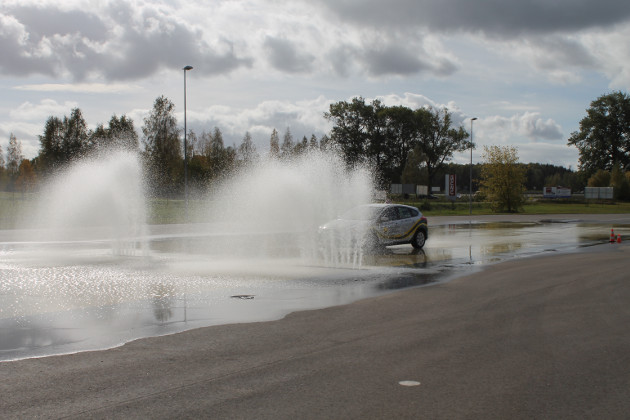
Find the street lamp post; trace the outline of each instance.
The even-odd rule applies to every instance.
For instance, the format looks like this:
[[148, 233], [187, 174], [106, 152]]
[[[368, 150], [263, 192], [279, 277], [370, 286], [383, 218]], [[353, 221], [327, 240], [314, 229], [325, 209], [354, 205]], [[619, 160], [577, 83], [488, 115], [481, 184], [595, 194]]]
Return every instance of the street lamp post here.
[[188, 202], [187, 171], [188, 173], [187, 164], [187, 115], [186, 92], [186, 72], [193, 69], [193, 66], [188, 65], [183, 68], [184, 74], [184, 152], [185, 186], [185, 203], [186, 219], [188, 216]]
[[470, 181], [469, 188], [469, 215], [472, 216], [472, 174], [473, 160], [472, 156], [473, 148], [473, 121], [477, 120], [477, 117], [473, 117], [470, 122], [471, 124], [471, 132], [470, 153], [470, 176], [469, 183]]

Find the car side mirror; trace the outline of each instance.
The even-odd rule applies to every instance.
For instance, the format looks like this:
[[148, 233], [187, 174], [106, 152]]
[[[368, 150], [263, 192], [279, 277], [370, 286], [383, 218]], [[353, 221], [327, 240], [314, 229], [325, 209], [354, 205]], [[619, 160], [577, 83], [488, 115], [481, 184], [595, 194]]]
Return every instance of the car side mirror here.
[[379, 220], [381, 222], [386, 222], [390, 220], [390, 218], [386, 216], [382, 216]]

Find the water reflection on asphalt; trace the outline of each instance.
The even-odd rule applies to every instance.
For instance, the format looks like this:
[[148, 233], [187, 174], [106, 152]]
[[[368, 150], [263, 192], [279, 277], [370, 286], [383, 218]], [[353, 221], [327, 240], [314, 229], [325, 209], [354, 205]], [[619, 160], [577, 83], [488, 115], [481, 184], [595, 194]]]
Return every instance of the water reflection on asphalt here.
[[[0, 361], [113, 347], [138, 338], [168, 334], [209, 325], [278, 319], [290, 312], [339, 305], [398, 289], [419, 286], [446, 280], [495, 262], [549, 252], [570, 251], [579, 247], [608, 242], [609, 225], [569, 222], [562, 223], [469, 223], [432, 226], [425, 250], [416, 250], [407, 244], [361, 255], [360, 264], [328, 266], [315, 257], [300, 254], [298, 240], [288, 235], [270, 239], [261, 234], [257, 239], [272, 245], [264, 256], [243, 245], [238, 254], [222, 246], [220, 239], [189, 233], [174, 234], [165, 228], [149, 237], [148, 250], [113, 254], [110, 245], [98, 241], [56, 244], [27, 244], [7, 241], [0, 231]], [[628, 236], [630, 226], [616, 226], [616, 232]], [[191, 224], [186, 231], [195, 232]]]

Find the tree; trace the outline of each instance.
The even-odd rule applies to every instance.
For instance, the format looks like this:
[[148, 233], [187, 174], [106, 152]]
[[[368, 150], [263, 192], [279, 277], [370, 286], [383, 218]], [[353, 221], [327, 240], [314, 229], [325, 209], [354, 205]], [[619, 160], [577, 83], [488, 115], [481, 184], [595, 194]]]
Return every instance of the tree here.
[[423, 162], [427, 159], [421, 152], [420, 148], [416, 148], [408, 153], [405, 167], [402, 174], [401, 181], [402, 183], [413, 184], [421, 184], [427, 180], [426, 167]]
[[292, 134], [288, 126], [283, 137], [283, 141], [280, 147], [280, 158], [284, 159], [288, 159], [293, 156], [295, 147]]
[[320, 150], [325, 151], [327, 151], [333, 148], [333, 144], [330, 138], [325, 133], [321, 138], [319, 144]]
[[236, 151], [231, 147], [225, 148], [222, 133], [218, 127], [215, 127], [212, 135], [211, 135], [209, 152], [208, 157], [208, 165], [211, 179], [221, 179], [226, 177], [231, 171], [234, 168], [236, 160]]
[[334, 124], [331, 133], [331, 139], [339, 148], [342, 153], [347, 164], [352, 166], [365, 161], [371, 161], [378, 166], [378, 158], [383, 141], [382, 131], [384, 131], [383, 125], [379, 124], [377, 116], [382, 107], [381, 101], [376, 100], [368, 105], [363, 97], [358, 97], [349, 102], [342, 101], [330, 105], [329, 110], [323, 116]]
[[446, 161], [450, 160], [455, 152], [464, 150], [472, 145], [466, 141], [468, 134], [461, 126], [457, 129], [452, 127], [451, 115], [446, 109], [438, 110], [421, 108], [414, 111], [404, 106], [387, 107], [377, 100], [368, 105], [364, 99], [359, 97], [349, 102], [340, 102], [330, 105], [329, 111], [323, 115], [333, 123], [331, 138], [343, 155], [347, 164], [351, 166], [361, 162], [368, 162], [376, 169], [377, 175], [384, 184], [394, 181], [399, 182], [406, 164], [407, 155], [416, 148], [416, 156], [424, 155], [427, 177], [427, 184], [432, 185], [434, 177]]
[[66, 116], [62, 119], [53, 116], [49, 117], [45, 125], [44, 134], [39, 136], [40, 142], [40, 151], [37, 160], [39, 162], [38, 169], [45, 173], [50, 173], [82, 157], [96, 146], [97, 140], [104, 136], [105, 129], [100, 124], [95, 131], [91, 133], [84, 118], [80, 109], [76, 108], [71, 111], [70, 117]]
[[186, 145], [187, 149], [185, 152], [185, 156], [187, 156], [189, 160], [190, 159], [195, 155], [196, 146], [198, 142], [199, 141], [195, 132], [191, 129], [188, 132], [186, 140]]
[[309, 143], [309, 148], [310, 150], [314, 150], [319, 149], [320, 146], [317, 138], [314, 133], [313, 135], [312, 133]]
[[481, 181], [482, 191], [491, 203], [494, 211], [499, 211], [516, 212], [523, 205], [525, 200], [524, 193], [525, 190], [524, 185], [526, 178], [526, 166], [518, 164], [518, 157], [517, 148], [513, 146], [507, 146], [503, 147], [497, 146], [484, 146], [483, 161], [481, 176]]
[[95, 150], [112, 147], [121, 148], [134, 151], [139, 149], [139, 144], [138, 135], [134, 126], [133, 120], [124, 116], [118, 117], [114, 114], [110, 119], [107, 129], [101, 123], [97, 127], [90, 135], [89, 145], [90, 149]]
[[7, 157], [6, 168], [9, 174], [12, 178], [16, 178], [19, 170], [19, 166], [23, 159], [22, 153], [21, 142], [17, 139], [13, 133], [11, 133], [7, 150]]
[[624, 174], [621, 168], [617, 165], [615, 165], [612, 170], [610, 177], [610, 186], [613, 187], [614, 198], [617, 200], [628, 200], [630, 195], [630, 185], [627, 178]]
[[250, 133], [247, 131], [237, 151], [238, 159], [245, 164], [249, 164], [254, 161], [258, 158], [257, 152]]
[[603, 169], [598, 169], [588, 180], [588, 187], [609, 187], [611, 180], [611, 173]]
[[1, 176], [3, 169], [4, 171], [5, 166], [5, 162], [4, 155], [2, 150], [2, 146], [0, 144], [0, 174]]
[[109, 136], [113, 141], [115, 145], [130, 150], [137, 150], [139, 146], [138, 134], [135, 129], [133, 119], [127, 118], [125, 114], [118, 118], [114, 113], [109, 122], [108, 132]]
[[32, 189], [36, 181], [36, 176], [33, 167], [28, 159], [23, 159], [19, 167], [18, 172], [18, 176], [16, 180], [16, 189], [23, 192], [26, 192]]
[[[399, 181], [406, 162], [406, 156], [412, 148], [417, 136], [414, 130], [413, 113], [409, 108], [401, 107], [386, 107], [378, 99], [369, 104], [362, 98], [358, 97], [349, 102], [342, 101], [331, 105], [328, 112], [323, 115], [334, 124], [331, 133], [331, 141], [343, 155], [347, 164], [351, 166], [361, 163], [368, 163], [373, 166], [379, 179], [384, 183]], [[329, 147], [328, 142], [322, 139], [322, 149]]]
[[155, 101], [152, 111], [144, 120], [144, 124], [142, 128], [145, 153], [148, 161], [154, 188], [158, 188], [163, 191], [174, 184], [181, 176], [183, 169], [181, 151], [180, 133], [174, 113], [174, 104], [164, 96], [160, 96]]
[[452, 123], [451, 113], [445, 108], [441, 110], [420, 108], [415, 111], [415, 118], [419, 133], [418, 146], [420, 150], [425, 156], [425, 161], [427, 172], [427, 178], [428, 186], [432, 188], [434, 178], [438, 170], [443, 166], [445, 162], [450, 160], [455, 152], [461, 152], [471, 147], [471, 143], [465, 140], [470, 136], [461, 126], [457, 129], [451, 127]]
[[580, 131], [572, 133], [567, 144], [576, 146], [579, 152], [579, 161], [580, 169], [584, 171], [590, 176], [599, 169], [612, 170], [613, 166], [618, 164], [624, 167], [630, 164], [630, 96], [625, 93], [619, 91], [603, 95], [591, 103], [590, 108], [586, 110], [587, 114], [580, 122]]
[[271, 135], [270, 140], [270, 149], [269, 154], [271, 158], [278, 158], [280, 155], [280, 153], [279, 138], [277, 130], [274, 128]]
[[294, 148], [293, 152], [295, 155], [299, 155], [303, 154], [307, 152], [309, 148], [309, 144], [308, 140], [306, 136], [303, 136], [302, 140], [299, 142], [297, 142]]
[[63, 159], [62, 145], [64, 132], [63, 121], [57, 117], [51, 116], [46, 121], [43, 135], [39, 136], [40, 144], [39, 156], [43, 173], [49, 173], [53, 171], [58, 167], [62, 165]]
[[[409, 108], [402, 106], [395, 106], [393, 107], [384, 107], [379, 110], [379, 119], [384, 125], [384, 136], [385, 142], [381, 146], [379, 151], [380, 157], [378, 160], [383, 177], [391, 182], [399, 183], [407, 162], [408, 156], [413, 149], [418, 139], [418, 127], [414, 118], [414, 111]], [[416, 156], [423, 155], [422, 150]]]
[[89, 138], [87, 124], [83, 117], [81, 110], [76, 108], [71, 111], [70, 117], [64, 116], [63, 123], [63, 129], [61, 143], [61, 154], [60, 158], [62, 164], [66, 164], [82, 157], [89, 148], [88, 140]]

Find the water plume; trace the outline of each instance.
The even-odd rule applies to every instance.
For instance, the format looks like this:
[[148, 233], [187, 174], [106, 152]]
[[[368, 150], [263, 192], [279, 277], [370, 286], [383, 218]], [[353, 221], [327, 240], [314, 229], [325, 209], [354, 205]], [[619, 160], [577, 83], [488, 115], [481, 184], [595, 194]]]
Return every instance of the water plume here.
[[317, 227], [354, 206], [370, 202], [374, 192], [373, 176], [368, 167], [360, 166], [349, 169], [343, 160], [336, 154], [329, 152], [312, 151], [291, 159], [263, 159], [245, 168], [212, 192], [207, 203], [207, 220], [211, 221], [213, 229], [231, 234], [224, 238], [224, 248], [235, 253], [246, 248], [246, 255], [262, 257], [298, 256], [304, 259], [311, 259], [317, 256]]
[[27, 212], [22, 222], [22, 227], [30, 230], [31, 240], [50, 242], [87, 241], [111, 241], [114, 253], [119, 254], [135, 253], [142, 246], [146, 225], [146, 207], [143, 171], [137, 153], [119, 150], [76, 162], [49, 180], [41, 187], [41, 191], [31, 211]]

